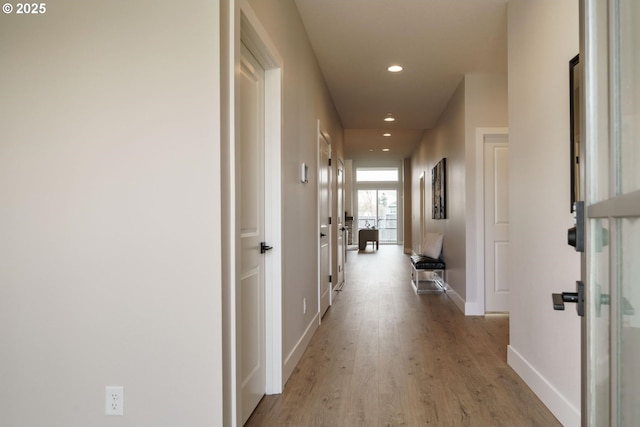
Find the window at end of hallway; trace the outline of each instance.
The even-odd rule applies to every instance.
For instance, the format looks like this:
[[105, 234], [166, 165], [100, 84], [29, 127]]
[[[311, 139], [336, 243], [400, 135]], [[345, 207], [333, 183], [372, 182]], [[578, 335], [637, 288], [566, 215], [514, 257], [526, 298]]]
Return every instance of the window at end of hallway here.
[[399, 172], [398, 168], [358, 168], [356, 171], [356, 182], [399, 182]]

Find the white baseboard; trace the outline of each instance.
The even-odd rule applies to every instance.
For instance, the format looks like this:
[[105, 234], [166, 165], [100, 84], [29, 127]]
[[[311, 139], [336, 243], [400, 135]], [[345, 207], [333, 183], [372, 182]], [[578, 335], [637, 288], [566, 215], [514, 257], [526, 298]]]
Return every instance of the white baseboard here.
[[484, 307], [480, 306], [477, 302], [466, 302], [464, 312], [466, 316], [484, 316], [485, 312]]
[[579, 409], [574, 406], [516, 350], [509, 344], [507, 358], [508, 363], [550, 410], [563, 426], [568, 427], [580, 427], [581, 423], [581, 414]]
[[447, 289], [446, 294], [454, 303], [460, 310], [463, 313], [465, 313], [465, 302], [463, 298], [454, 290], [447, 285]]
[[485, 314], [484, 308], [476, 302], [467, 302], [454, 290], [447, 285], [447, 291], [446, 293], [465, 316], [484, 316]]
[[464, 300], [457, 292], [447, 285], [447, 294], [452, 300], [455, 304], [465, 316], [484, 316], [485, 314], [484, 306], [479, 304], [478, 302], [469, 302]]
[[319, 326], [319, 312], [312, 318], [305, 331], [292, 350], [287, 356], [284, 361], [283, 368], [283, 385], [286, 383], [296, 366], [300, 360], [312, 337], [318, 328]]

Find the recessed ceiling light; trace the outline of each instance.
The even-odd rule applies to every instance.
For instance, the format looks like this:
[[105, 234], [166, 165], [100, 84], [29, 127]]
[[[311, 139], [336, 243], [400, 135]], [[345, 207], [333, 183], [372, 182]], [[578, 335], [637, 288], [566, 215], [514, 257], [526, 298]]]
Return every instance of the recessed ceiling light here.
[[371, 149], [368, 151], [372, 152], [375, 150]]
[[399, 65], [393, 65], [388, 67], [388, 71], [395, 73], [399, 72], [403, 70], [403, 67]]
[[384, 133], [383, 136], [385, 137], [389, 137], [392, 135], [389, 133]]
[[395, 118], [391, 116], [390, 112], [384, 119], [384, 121], [388, 122], [392, 122], [395, 121]]
[[384, 152], [388, 152], [391, 150], [388, 148], [383, 148], [382, 151]]

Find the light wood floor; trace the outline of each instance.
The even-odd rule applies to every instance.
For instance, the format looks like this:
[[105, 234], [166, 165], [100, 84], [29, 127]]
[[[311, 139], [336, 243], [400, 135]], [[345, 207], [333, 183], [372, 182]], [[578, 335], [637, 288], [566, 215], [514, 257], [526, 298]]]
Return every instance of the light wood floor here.
[[323, 426], [519, 426], [560, 426], [559, 422], [506, 363], [506, 349], [508, 342], [508, 316], [465, 317], [446, 295], [415, 295], [410, 284], [408, 258], [399, 246], [381, 246], [377, 253], [350, 252], [346, 268], [346, 284], [327, 313], [281, 395], [265, 396], [245, 426], [293, 426], [300, 427]]

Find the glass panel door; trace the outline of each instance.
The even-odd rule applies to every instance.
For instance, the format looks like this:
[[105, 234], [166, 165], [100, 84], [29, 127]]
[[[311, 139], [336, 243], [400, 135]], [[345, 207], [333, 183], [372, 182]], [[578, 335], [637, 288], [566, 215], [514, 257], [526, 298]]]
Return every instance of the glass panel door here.
[[377, 190], [358, 190], [358, 209], [357, 216], [358, 220], [357, 225], [358, 230], [365, 229], [377, 228]]
[[[615, 175], [615, 195], [628, 199], [631, 194], [637, 194], [640, 188], [640, 75], [640, 3], [636, 0], [620, 0], [614, 2], [610, 13], [614, 18], [612, 25], [612, 75], [611, 103], [614, 107], [613, 124], [613, 144], [618, 166]], [[615, 261], [616, 299], [615, 323], [617, 356], [616, 405], [615, 419], [620, 426], [638, 425], [640, 421], [640, 234], [640, 210], [638, 196], [629, 211], [616, 218], [616, 253]]]
[[640, 68], [640, 5], [637, 0], [588, 0], [584, 3], [585, 35], [582, 42], [585, 54], [585, 106], [586, 162], [587, 246], [584, 268], [587, 308], [584, 355], [585, 359], [583, 391], [584, 395], [583, 424], [590, 426], [634, 426], [640, 424], [640, 262], [640, 171], [640, 88], [638, 84]]
[[378, 203], [377, 214], [379, 233], [380, 243], [388, 243], [397, 244], [397, 190], [378, 190], [377, 205]]
[[397, 244], [398, 236], [397, 226], [398, 222], [397, 190], [382, 190], [375, 189], [371, 190], [358, 190], [358, 229], [375, 228], [379, 230], [379, 243]]

